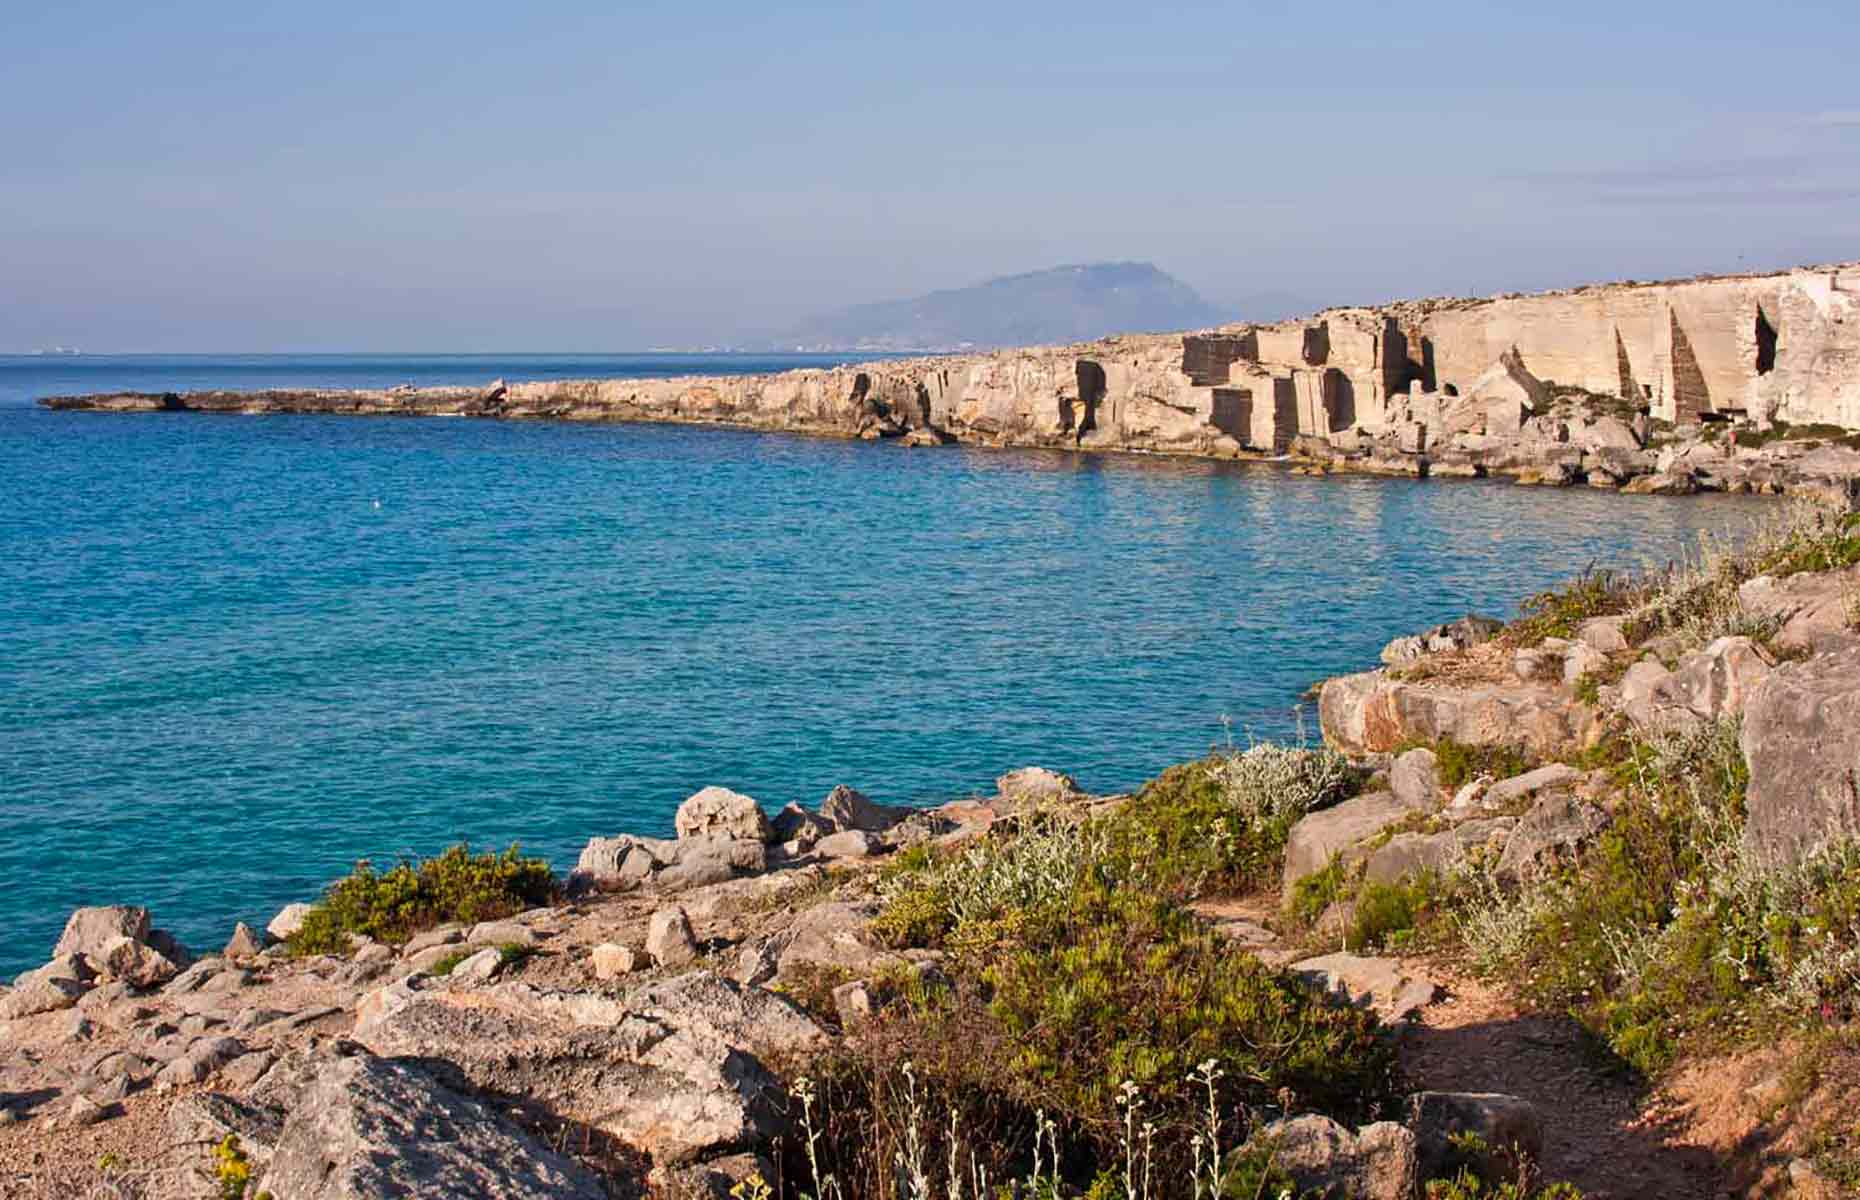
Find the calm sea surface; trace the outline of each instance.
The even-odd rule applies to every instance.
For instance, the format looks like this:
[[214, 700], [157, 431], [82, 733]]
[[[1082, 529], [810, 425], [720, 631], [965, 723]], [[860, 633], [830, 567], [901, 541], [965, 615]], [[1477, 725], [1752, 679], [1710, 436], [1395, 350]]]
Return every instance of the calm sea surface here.
[[677, 802], [706, 783], [747, 790], [771, 809], [849, 783], [888, 801], [928, 803], [987, 789], [999, 771], [1033, 762], [1067, 770], [1093, 789], [1123, 789], [1223, 738], [1294, 736], [1298, 695], [1318, 677], [1371, 664], [1388, 638], [1471, 610], [1505, 616], [1529, 593], [1594, 563], [1630, 566], [1668, 557], [1759, 510], [1734, 498], [1635, 498], [1494, 484], [1292, 477], [1275, 467], [1033, 452], [930, 450], [690, 428], [325, 417], [49, 414], [28, 402], [50, 392], [454, 381], [772, 369], [805, 359], [535, 357], [0, 359], [0, 972], [43, 962], [70, 907], [86, 903], [142, 902], [189, 943], [217, 948], [237, 918], [259, 923], [364, 857], [430, 853], [460, 838], [485, 847], [516, 841], [566, 867], [590, 835], [668, 832]]

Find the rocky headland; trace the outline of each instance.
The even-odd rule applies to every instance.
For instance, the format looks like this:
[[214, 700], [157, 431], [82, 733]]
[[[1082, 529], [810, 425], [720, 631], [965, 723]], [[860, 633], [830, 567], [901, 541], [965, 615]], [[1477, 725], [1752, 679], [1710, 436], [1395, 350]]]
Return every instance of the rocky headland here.
[[1125, 1196], [1605, 1197], [1837, 1196], [1860, 1182], [1860, 791], [1860, 515], [1803, 506], [1740, 547], [1654, 577], [1589, 576], [1530, 601], [1513, 624], [1469, 618], [1391, 641], [1378, 669], [1327, 681], [1319, 692], [1323, 747], [1221, 747], [1126, 796], [1087, 796], [1066, 775], [1034, 767], [1004, 774], [991, 794], [921, 812], [885, 806], [850, 788], [776, 810], [719, 786], [685, 799], [671, 840], [597, 830], [566, 881], [512, 853], [363, 871], [210, 951], [181, 946], [137, 906], [78, 910], [44, 964], [0, 991], [0, 1190], [9, 1196], [500, 1197], [994, 1195]]
[[1306, 472], [1352, 471], [1418, 477], [1511, 477], [1520, 482], [1673, 494], [1697, 491], [1848, 493], [1860, 460], [1860, 264], [1840, 264], [1771, 274], [1601, 285], [1550, 293], [1333, 308], [1300, 320], [1227, 326], [1186, 334], [1117, 336], [1086, 344], [886, 361], [770, 375], [495, 383], [485, 387], [115, 394], [42, 398], [49, 409], [110, 412], [312, 413], [691, 423], [929, 445], [953, 444], [1164, 453], [1235, 459], [1288, 457]]

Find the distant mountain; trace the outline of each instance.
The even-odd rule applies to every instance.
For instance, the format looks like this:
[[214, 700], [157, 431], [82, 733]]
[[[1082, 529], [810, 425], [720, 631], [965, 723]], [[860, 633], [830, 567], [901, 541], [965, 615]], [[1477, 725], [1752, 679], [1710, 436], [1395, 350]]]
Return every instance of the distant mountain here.
[[1124, 262], [1076, 265], [999, 278], [966, 288], [938, 291], [911, 299], [861, 305], [818, 317], [771, 341], [778, 348], [830, 351], [944, 350], [1078, 342], [1116, 333], [1166, 331], [1204, 327], [1232, 318], [1207, 303], [1190, 287], [1148, 263]]

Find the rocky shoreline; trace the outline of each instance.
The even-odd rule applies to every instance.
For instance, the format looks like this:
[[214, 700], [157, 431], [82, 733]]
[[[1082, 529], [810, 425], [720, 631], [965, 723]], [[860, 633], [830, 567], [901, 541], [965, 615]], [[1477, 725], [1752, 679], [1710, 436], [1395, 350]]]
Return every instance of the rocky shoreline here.
[[1124, 335], [1079, 345], [896, 360], [762, 375], [492, 383], [487, 386], [99, 394], [40, 398], [56, 411], [430, 416], [694, 424], [901, 443], [1157, 453], [1235, 460], [1287, 459], [1305, 474], [1344, 472], [1424, 478], [1511, 478], [1520, 483], [1673, 495], [1709, 491], [1853, 497], [1860, 463], [1860, 265], [1846, 264], [1769, 275], [1607, 285], [1546, 294], [1332, 309], [1300, 320], [1170, 335]]
[[[850, 1045], [912, 990], [947, 986], [959, 960], [950, 950], [877, 933], [899, 871], [1010, 847], [1057, 813], [1087, 824], [1142, 812], [1158, 795], [1091, 797], [1055, 771], [1031, 767], [1001, 776], [994, 795], [922, 812], [888, 807], [841, 787], [811, 810], [792, 803], [775, 813], [736, 791], [706, 787], [680, 805], [674, 838], [592, 837], [559, 902], [491, 920], [440, 924], [397, 943], [351, 936], [340, 954], [301, 952], [311, 905], [291, 905], [260, 932], [240, 925], [221, 952], [194, 954], [129, 906], [76, 911], [47, 962], [0, 992], [0, 1182], [9, 1196], [57, 1195], [98, 1171], [125, 1196], [196, 1195], [234, 1175], [281, 1200], [391, 1195], [512, 1197], [733, 1196], [777, 1177], [807, 1133], [796, 1099], [809, 1063]], [[1719, 1195], [1729, 1180], [1823, 1196], [1803, 1128], [1755, 1135], [1778, 1109], [1751, 1098], [1725, 1132], [1692, 1131], [1719, 1158], [1627, 1190], [1595, 1187], [1616, 1177], [1570, 1143], [1583, 1115], [1492, 1085], [1443, 1087], [1429, 1072], [1425, 1033], [1480, 986], [1440, 961], [1346, 949], [1370, 892], [1343, 899], [1336, 885], [1395, 887], [1483, 863], [1502, 886], [1527, 889], [1584, 856], [1627, 813], [1618, 770], [1594, 756], [1613, 739], [1682, 735], [1734, 723], [1749, 783], [1742, 837], [1752, 856], [1796, 864], [1860, 829], [1851, 781], [1860, 722], [1860, 534], [1846, 515], [1816, 515], [1812, 544], [1795, 532], [1770, 543], [1775, 573], [1709, 571], [1661, 590], [1603, 595], [1618, 610], [1597, 615], [1547, 604], [1513, 628], [1471, 619], [1391, 642], [1380, 669], [1327, 681], [1319, 699], [1324, 741], [1350, 759], [1351, 793], [1291, 822], [1263, 897], [1190, 905], [1194, 921], [1308, 1003], [1371, 1014], [1410, 1065], [1382, 1118], [1361, 1124], [1289, 1105], [1264, 1116], [1251, 1137], [1298, 1186], [1412, 1197], [1468, 1131], [1517, 1149], [1603, 1195]], [[1333, 897], [1307, 928], [1290, 915], [1313, 897]], [[1697, 596], [1709, 594], [1723, 626], [1699, 624]], [[1472, 754], [1486, 767], [1454, 775], [1450, 758]], [[1661, 616], [1674, 596], [1690, 597], [1682, 618]], [[1243, 768], [1264, 750], [1231, 754]]]

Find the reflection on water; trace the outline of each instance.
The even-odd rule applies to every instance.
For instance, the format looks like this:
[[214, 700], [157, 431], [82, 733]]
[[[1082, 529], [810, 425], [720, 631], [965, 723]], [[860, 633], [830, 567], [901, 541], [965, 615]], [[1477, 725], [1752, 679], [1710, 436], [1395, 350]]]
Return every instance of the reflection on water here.
[[667, 832], [676, 802], [700, 785], [725, 783], [777, 807], [849, 782], [886, 800], [930, 802], [986, 788], [1003, 769], [1042, 762], [1103, 790], [1126, 788], [1222, 737], [1222, 715], [1259, 736], [1289, 736], [1295, 699], [1316, 678], [1369, 664], [1389, 637], [1470, 611], [1504, 615], [1526, 594], [1593, 564], [1629, 565], [1678, 553], [1704, 528], [1735, 526], [1761, 507], [1725, 498], [1656, 499], [1473, 483], [1289, 476], [1282, 468], [1124, 455], [928, 450], [697, 429], [298, 417], [114, 417], [0, 410], [0, 479], [17, 480], [0, 533], [0, 871], [0, 969], [43, 959], [65, 911], [81, 902], [138, 901], [202, 945], [313, 890], [358, 856], [430, 852], [455, 839], [524, 843], [566, 864], [592, 834]]

